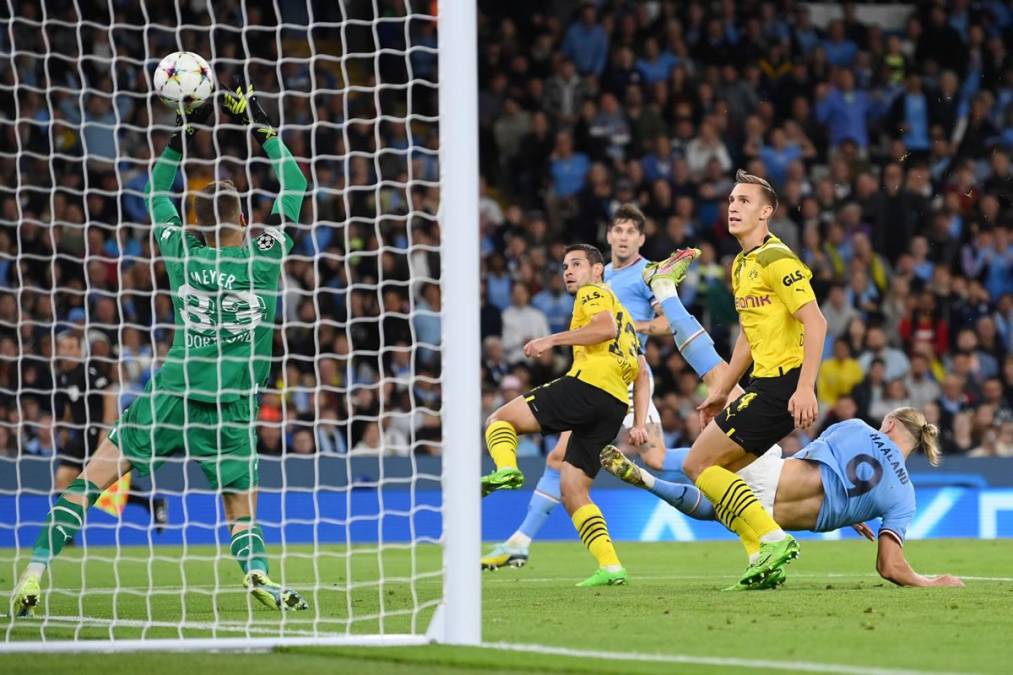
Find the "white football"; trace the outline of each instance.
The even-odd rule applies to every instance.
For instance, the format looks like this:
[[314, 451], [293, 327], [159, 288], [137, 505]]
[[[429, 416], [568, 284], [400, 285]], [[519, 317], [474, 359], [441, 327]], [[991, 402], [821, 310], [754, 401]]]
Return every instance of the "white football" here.
[[214, 78], [211, 68], [205, 59], [193, 52], [175, 52], [163, 58], [156, 68], [153, 78], [155, 92], [163, 102], [178, 112], [190, 112], [198, 107], [211, 96], [214, 90]]

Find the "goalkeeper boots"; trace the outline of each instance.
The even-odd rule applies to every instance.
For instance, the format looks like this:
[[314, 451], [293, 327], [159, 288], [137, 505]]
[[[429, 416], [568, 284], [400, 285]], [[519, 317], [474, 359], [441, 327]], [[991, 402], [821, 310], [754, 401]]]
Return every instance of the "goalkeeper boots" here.
[[514, 548], [505, 543], [498, 545], [487, 554], [480, 559], [482, 570], [495, 570], [502, 567], [510, 567], [519, 568], [524, 567], [529, 557], [527, 548]]
[[523, 474], [519, 469], [512, 467], [504, 467], [493, 472], [481, 478], [482, 494], [483, 498], [492, 492], [503, 489], [517, 489], [523, 486], [525, 479]]
[[283, 611], [308, 609], [308, 604], [296, 591], [285, 588], [269, 579], [265, 573], [257, 569], [248, 573], [244, 581], [244, 585], [256, 599], [266, 606]]
[[614, 445], [606, 445], [600, 454], [600, 461], [603, 468], [624, 482], [633, 486], [642, 488], [646, 487], [639, 468], [635, 465]]
[[782, 569], [793, 560], [799, 556], [799, 546], [795, 538], [786, 534], [784, 539], [776, 542], [763, 543], [760, 549], [759, 556], [755, 562], [749, 565], [739, 580], [739, 584], [751, 587], [764, 581], [775, 572]]
[[701, 250], [696, 248], [686, 248], [677, 250], [666, 259], [662, 261], [649, 263], [643, 268], [642, 276], [646, 284], [650, 287], [654, 281], [665, 279], [677, 285], [684, 280], [689, 267], [701, 254]]
[[25, 571], [14, 590], [12, 598], [12, 616], [17, 618], [33, 617], [35, 607], [39, 605], [41, 598], [40, 575]]
[[576, 585], [578, 587], [592, 587], [607, 586], [626, 585], [628, 582], [628, 576], [625, 568], [620, 567], [617, 571], [610, 571], [604, 568], [599, 568], [592, 576]]

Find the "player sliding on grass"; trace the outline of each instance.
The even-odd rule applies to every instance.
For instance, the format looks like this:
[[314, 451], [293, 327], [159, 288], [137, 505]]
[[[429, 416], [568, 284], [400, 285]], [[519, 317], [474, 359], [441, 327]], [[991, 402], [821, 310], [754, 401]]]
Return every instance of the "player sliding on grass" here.
[[[603, 278], [636, 326], [655, 326], [650, 323], [655, 316], [655, 296], [644, 279], [644, 270], [656, 266], [641, 256], [640, 249], [644, 245], [646, 218], [634, 204], [624, 204], [617, 209], [606, 234], [611, 248], [611, 262], [604, 267]], [[562, 433], [555, 447], [546, 459], [546, 467], [530, 499], [526, 517], [509, 539], [498, 545], [481, 559], [483, 569], [495, 569], [505, 566], [521, 567], [528, 561], [529, 545], [560, 500], [560, 470], [570, 436], [568, 431]], [[676, 294], [666, 300], [667, 312], [675, 317], [671, 329], [685, 358], [705, 381], [715, 374], [715, 367], [723, 362], [714, 349], [712, 341], [695, 318], [686, 311]], [[628, 403], [631, 411], [624, 420], [617, 443], [627, 452], [638, 452], [647, 466], [659, 469], [668, 468], [659, 414], [653, 403], [654, 381], [650, 369], [646, 367], [649, 387], [646, 423], [648, 442], [637, 447], [628, 442], [628, 430], [633, 427], [633, 389], [630, 385]], [[683, 272], [699, 253], [694, 249], [685, 252], [672, 265]], [[646, 343], [646, 335], [642, 331], [638, 338], [642, 348]], [[681, 456], [677, 468], [681, 470]]]
[[[739, 474], [764, 503], [763, 495], [769, 495], [771, 514], [781, 527], [790, 530], [832, 531], [850, 525], [872, 541], [873, 535], [864, 522], [877, 518], [883, 519], [878, 536], [877, 572], [884, 578], [900, 586], [964, 586], [958, 578], [948, 575], [931, 578], [916, 573], [906, 560], [902, 548], [907, 529], [915, 513], [915, 494], [904, 461], [919, 448], [933, 466], [939, 464], [938, 429], [913, 408], [903, 407], [891, 411], [884, 419], [878, 431], [861, 420], [850, 420], [832, 425], [815, 440], [789, 459], [783, 459], [779, 449], [770, 450]], [[625, 482], [648, 490], [688, 516], [700, 520], [716, 520], [714, 507], [693, 485], [667, 482], [634, 465], [613, 445], [601, 454], [602, 466]], [[737, 584], [735, 590], [775, 588], [784, 582], [784, 568], [778, 568], [761, 583], [749, 586]]]
[[577, 586], [621, 585], [627, 582], [627, 573], [619, 561], [600, 510], [590, 499], [589, 488], [601, 467], [599, 457], [602, 448], [617, 437], [629, 409], [628, 386], [634, 384], [634, 421], [628, 437], [635, 446], [647, 442], [646, 417], [649, 394], [647, 367], [628, 311], [617, 299], [612, 290], [601, 281], [605, 262], [597, 248], [583, 243], [567, 247], [562, 266], [566, 290], [576, 295], [570, 330], [527, 342], [523, 353], [531, 359], [556, 346], [573, 346], [573, 364], [567, 374], [501, 406], [489, 417], [485, 432], [486, 446], [496, 465], [496, 471], [482, 478], [483, 496], [498, 489], [515, 489], [524, 484], [524, 476], [517, 467], [516, 454], [519, 433], [550, 433], [571, 431], [560, 473], [561, 499], [581, 539], [599, 564], [598, 571]]
[[307, 181], [249, 88], [240, 87], [222, 97], [223, 109], [235, 124], [250, 128], [279, 173], [281, 191], [263, 235], [251, 242], [239, 195], [231, 181], [216, 181], [195, 196], [196, 229], [187, 231], [169, 195], [182, 159], [184, 139], [198, 130], [191, 123], [205, 121], [213, 110], [210, 102], [186, 118], [177, 118], [178, 129], [154, 167], [146, 192], [154, 230], [154, 240], [160, 249], [173, 292], [176, 326], [173, 343], [164, 363], [138, 399], [125, 410], [119, 422], [51, 510], [35, 542], [32, 559], [17, 584], [12, 599], [14, 616], [30, 615], [41, 599], [40, 580], [48, 564], [83, 525], [86, 513], [104, 489], [129, 470], [145, 476], [174, 455], [196, 459], [212, 487], [221, 492], [231, 534], [231, 551], [245, 574], [245, 584], [255, 598], [274, 609], [307, 609], [307, 604], [299, 594], [270, 580], [263, 533], [255, 521], [259, 464], [253, 440], [253, 424], [258, 412], [257, 391], [269, 377], [279, 282], [284, 259], [294, 242], [279, 226], [298, 221]]

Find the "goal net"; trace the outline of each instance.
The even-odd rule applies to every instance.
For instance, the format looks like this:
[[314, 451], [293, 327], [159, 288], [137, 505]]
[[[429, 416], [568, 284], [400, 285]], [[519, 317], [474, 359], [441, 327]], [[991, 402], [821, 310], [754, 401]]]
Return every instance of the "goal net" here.
[[[474, 7], [438, 19], [435, 1], [117, 2], [13, 2], [0, 9], [0, 211], [0, 575], [9, 592], [38, 553], [38, 532], [59, 521], [60, 495], [96, 450], [132, 403], [148, 401], [145, 390], [168, 360], [175, 333], [189, 329], [203, 320], [238, 340], [255, 340], [242, 305], [226, 327], [227, 304], [238, 302], [222, 263], [202, 283], [220, 287], [183, 296], [152, 222], [146, 187], [175, 127], [175, 113], [152, 93], [153, 70], [167, 53], [190, 50], [206, 58], [219, 82], [249, 81], [308, 185], [298, 221], [282, 226], [293, 243], [268, 304], [276, 304], [268, 377], [253, 396], [247, 438], [257, 455], [255, 517], [238, 531], [215, 483], [227, 483], [222, 466], [208, 470], [190, 432], [154, 421], [141, 429], [162, 466], [149, 474], [122, 470], [44, 571], [34, 617], [8, 618], [2, 626], [3, 650], [216, 648], [296, 644], [474, 642], [478, 640], [478, 421], [477, 238], [477, 155], [475, 133]], [[280, 165], [251, 131], [229, 123], [215, 98], [218, 125], [189, 137], [168, 195], [187, 227], [196, 223], [193, 195], [216, 180], [233, 180], [248, 224], [243, 245], [252, 261], [282, 235], [266, 227], [281, 186]], [[305, 598], [307, 610], [281, 612], [265, 606], [243, 584], [259, 555], [271, 580]], [[225, 388], [210, 405], [226, 417]], [[201, 425], [189, 406], [186, 425]], [[452, 124], [460, 138], [439, 133]]]

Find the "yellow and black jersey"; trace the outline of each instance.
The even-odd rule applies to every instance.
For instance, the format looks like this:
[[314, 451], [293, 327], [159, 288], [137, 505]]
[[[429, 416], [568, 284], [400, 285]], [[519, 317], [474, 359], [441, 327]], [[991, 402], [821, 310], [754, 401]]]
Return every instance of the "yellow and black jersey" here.
[[637, 376], [639, 365], [638, 359], [640, 348], [639, 341], [628, 311], [624, 308], [610, 288], [603, 283], [583, 285], [577, 292], [570, 327], [572, 331], [588, 324], [594, 315], [604, 311], [610, 312], [614, 317], [618, 328], [617, 333], [613, 338], [594, 345], [573, 347], [573, 365], [567, 374], [607, 392], [624, 403], [628, 402], [628, 388]]
[[816, 299], [810, 283], [813, 274], [791, 249], [775, 236], [769, 234], [761, 245], [738, 255], [733, 264], [732, 281], [736, 307], [752, 352], [754, 377], [774, 377], [800, 366], [803, 361], [803, 324], [792, 315], [800, 308]]

